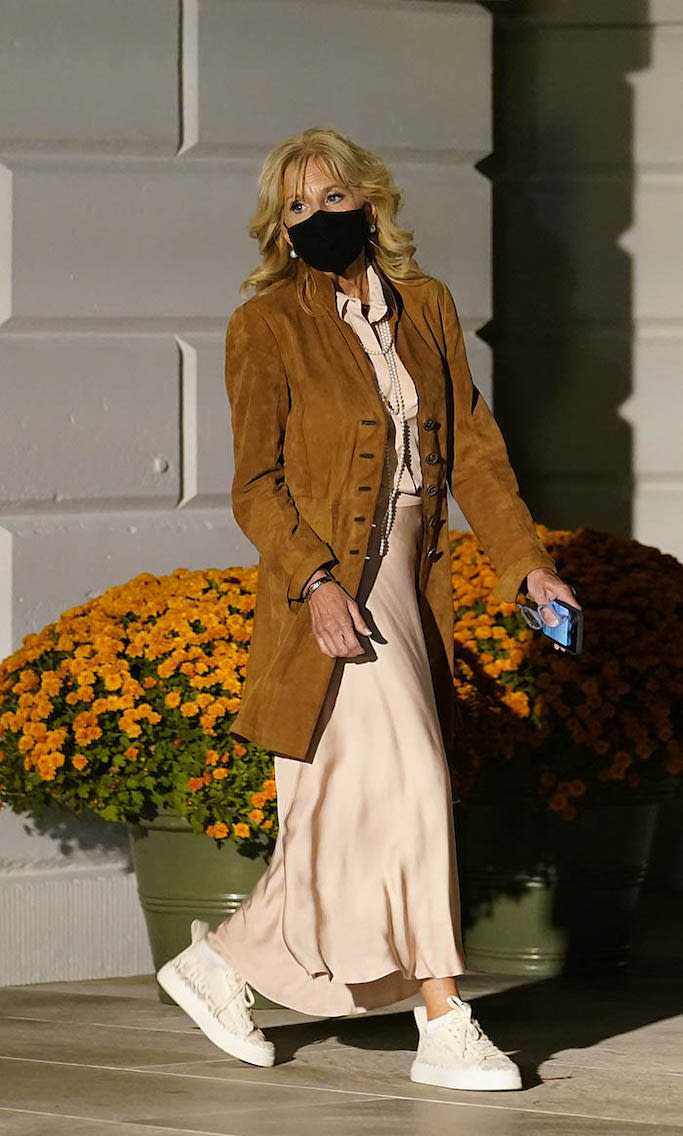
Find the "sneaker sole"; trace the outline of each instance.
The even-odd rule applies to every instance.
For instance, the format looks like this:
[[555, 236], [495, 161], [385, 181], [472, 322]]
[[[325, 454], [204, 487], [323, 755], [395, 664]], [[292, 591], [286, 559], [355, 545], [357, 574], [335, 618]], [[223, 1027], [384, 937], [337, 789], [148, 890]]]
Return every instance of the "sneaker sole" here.
[[215, 1020], [202, 1001], [182, 978], [169, 960], [156, 974], [157, 980], [162, 987], [217, 1047], [233, 1056], [254, 1064], [267, 1067], [273, 1065], [275, 1061], [274, 1046], [270, 1052], [264, 1050], [262, 1046], [255, 1046], [237, 1035], [232, 1033]]
[[413, 1060], [410, 1072], [411, 1081], [424, 1084], [431, 1084], [443, 1087], [467, 1090], [478, 1090], [489, 1091], [522, 1089], [521, 1073], [513, 1069], [509, 1072], [499, 1071], [492, 1073], [474, 1070], [467, 1071], [447, 1068]]

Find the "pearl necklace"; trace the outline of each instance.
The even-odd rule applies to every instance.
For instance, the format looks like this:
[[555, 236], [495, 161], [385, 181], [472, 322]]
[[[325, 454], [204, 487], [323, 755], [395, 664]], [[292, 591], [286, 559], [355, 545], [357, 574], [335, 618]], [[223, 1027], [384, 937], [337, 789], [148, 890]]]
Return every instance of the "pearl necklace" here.
[[[379, 555], [383, 557], [388, 547], [388, 538], [394, 523], [397, 499], [400, 491], [398, 485], [406, 465], [406, 437], [407, 425], [404, 400], [398, 372], [389, 318], [386, 314], [377, 323], [381, 347], [378, 351], [364, 347], [368, 356], [385, 356], [391, 380], [391, 388], [397, 404], [392, 403], [390, 396], [386, 396], [381, 388], [375, 371], [376, 384], [384, 404], [391, 413], [398, 416], [401, 435], [401, 440], [398, 458], [398, 466], [383, 523], [383, 530], [380, 538]], [[391, 472], [388, 436], [385, 445], [385, 465], [388, 482]]]

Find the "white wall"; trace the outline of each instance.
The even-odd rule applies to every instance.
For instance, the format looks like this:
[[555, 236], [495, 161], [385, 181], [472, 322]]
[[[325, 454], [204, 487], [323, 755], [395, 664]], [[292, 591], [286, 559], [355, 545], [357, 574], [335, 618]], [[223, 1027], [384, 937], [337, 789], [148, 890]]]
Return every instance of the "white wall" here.
[[[473, 333], [490, 319], [490, 182], [473, 167], [491, 150], [491, 16], [477, 3], [370, 0], [0, 0], [0, 360], [3, 410], [0, 426], [0, 657], [68, 608], [138, 573], [255, 562], [256, 553], [231, 519], [231, 443], [222, 356], [225, 325], [258, 252], [246, 233], [258, 169], [267, 150], [281, 138], [311, 125], [333, 125], [383, 154], [406, 192], [404, 223], [415, 227], [423, 267], [450, 284], [466, 330], [471, 366], [486, 397], [491, 398], [489, 349]], [[3, 810], [0, 814], [0, 901], [8, 916], [0, 922], [0, 983], [130, 974], [153, 969], [122, 828], [53, 817], [38, 825]], [[451, 526], [463, 523], [451, 504]]]
[[683, 167], [680, 98], [683, 57], [683, 4], [678, 0], [514, 0], [486, 5], [495, 17], [494, 159], [486, 166], [494, 186], [495, 370], [496, 413], [508, 438], [523, 492], [537, 520], [556, 527], [591, 526], [630, 536], [683, 559], [683, 450], [680, 425], [683, 418]]

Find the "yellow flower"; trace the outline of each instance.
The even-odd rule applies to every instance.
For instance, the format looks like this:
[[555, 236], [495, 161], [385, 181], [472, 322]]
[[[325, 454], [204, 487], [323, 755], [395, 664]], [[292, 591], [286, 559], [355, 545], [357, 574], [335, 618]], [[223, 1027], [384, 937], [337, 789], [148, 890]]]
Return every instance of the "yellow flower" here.
[[187, 717], [191, 717], [198, 714], [200, 710], [198, 703], [194, 702], [184, 702], [181, 706], [180, 711], [183, 716]]
[[56, 752], [48, 752], [38, 758], [36, 763], [36, 767], [42, 779], [47, 781], [55, 779], [56, 769], [64, 764], [64, 758], [63, 754]]
[[24, 691], [29, 691], [36, 688], [39, 684], [39, 678], [36, 672], [30, 668], [26, 668], [21, 674], [16, 684], [11, 689], [18, 694]]
[[223, 822], [219, 822], [208, 826], [205, 830], [206, 834], [216, 839], [221, 839], [228, 835], [228, 826]]
[[561, 811], [565, 809], [568, 803], [565, 795], [556, 793], [550, 798], [548, 803], [550, 808], [556, 811]]
[[104, 686], [107, 691], [114, 691], [120, 689], [123, 681], [120, 673], [111, 668], [110, 670], [108, 667], [104, 675]]
[[56, 671], [44, 671], [41, 677], [41, 688], [48, 696], [56, 696], [60, 692], [62, 684], [62, 678]]
[[102, 735], [102, 731], [98, 724], [96, 715], [90, 711], [84, 711], [76, 716], [73, 723], [73, 731], [75, 739], [79, 745], [86, 745], [100, 737]]
[[119, 728], [130, 737], [138, 737], [142, 733], [142, 729], [135, 720], [131, 718], [130, 714], [124, 712], [119, 719]]
[[502, 701], [520, 717], [525, 717], [529, 715], [530, 711], [529, 699], [525, 691], [509, 691], [503, 696]]
[[241, 837], [245, 837], [249, 836], [250, 832], [250, 828], [247, 824], [242, 822], [239, 822], [233, 826], [233, 832], [236, 836]]
[[[635, 751], [638, 758], [642, 760], [646, 760], [652, 755], [656, 748], [655, 743], [646, 738], [641, 738], [637, 743], [635, 747]], [[660, 732], [660, 737], [662, 736]]]
[[89, 666], [79, 667], [74, 667], [74, 672], [77, 678], [79, 685], [90, 686], [95, 682], [96, 676], [95, 672]]

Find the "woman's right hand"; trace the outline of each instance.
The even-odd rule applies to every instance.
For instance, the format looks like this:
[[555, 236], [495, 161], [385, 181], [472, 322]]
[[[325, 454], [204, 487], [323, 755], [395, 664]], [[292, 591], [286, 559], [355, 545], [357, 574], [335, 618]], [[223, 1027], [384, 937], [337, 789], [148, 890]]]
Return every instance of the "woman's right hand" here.
[[[371, 629], [367, 627], [356, 601], [350, 597], [339, 583], [328, 582], [318, 586], [305, 602], [310, 606], [311, 626], [321, 651], [331, 657], [348, 657], [363, 654], [364, 650], [357, 638], [356, 630], [366, 635], [371, 635]], [[326, 573], [316, 572], [309, 582]]]

